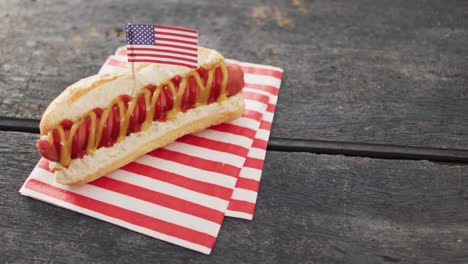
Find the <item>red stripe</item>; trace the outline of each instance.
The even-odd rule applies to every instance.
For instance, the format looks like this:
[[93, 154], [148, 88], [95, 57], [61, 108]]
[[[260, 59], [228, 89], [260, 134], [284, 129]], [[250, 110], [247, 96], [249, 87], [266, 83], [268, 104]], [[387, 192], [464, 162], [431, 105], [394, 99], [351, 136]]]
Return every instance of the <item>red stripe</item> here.
[[175, 162], [183, 164], [204, 170], [218, 173], [234, 177], [238, 177], [240, 168], [227, 164], [223, 163], [196, 157], [182, 153], [177, 152], [162, 148], [160, 148], [155, 150], [148, 153], [148, 155]]
[[253, 142], [252, 147], [259, 148], [265, 150], [266, 150], [268, 142], [264, 140], [257, 138], [255, 138]]
[[261, 170], [263, 169], [264, 161], [264, 160], [251, 157], [247, 157], [245, 161], [244, 166], [247, 167], [253, 168]]
[[267, 96], [262, 94], [251, 92], [246, 91], [242, 91], [242, 95], [244, 98], [245, 99], [252, 100], [260, 102], [264, 104], [268, 104], [270, 98]]
[[179, 37], [194, 39], [199, 39], [197, 38], [199, 37], [190, 35], [182, 34], [173, 33], [158, 31], [156, 31], [155, 35], [165, 35]]
[[121, 56], [125, 56], [127, 55], [127, 51], [128, 47], [127, 49], [125, 48], [119, 48], [116, 52], [115, 56], [116, 55]]
[[123, 62], [114, 58], [110, 57], [112, 58], [109, 58], [107, 62], [104, 64], [107, 64], [111, 66], [117, 67], [121, 67], [121, 68], [125, 66], [125, 62]]
[[135, 57], [142, 56], [146, 57], [163, 58], [172, 59], [181, 60], [189, 62], [198, 63], [197, 55], [191, 55], [196, 59], [190, 59], [183, 57], [175, 56], [163, 55], [147, 53], [129, 53], [128, 56], [131, 57]]
[[26, 188], [80, 207], [86, 209], [114, 218], [161, 233], [207, 247], [211, 249], [216, 239], [216, 237], [188, 228], [184, 227], [123, 208], [72, 192], [49, 185], [33, 179], [30, 179], [26, 184]]
[[245, 73], [263, 75], [272, 76], [279, 79], [282, 79], [283, 72], [278, 70], [268, 69], [257, 67], [251, 66], [239, 65]]
[[209, 149], [218, 151], [225, 152], [243, 157], [245, 157], [248, 153], [249, 149], [238, 145], [217, 141], [192, 135], [187, 135], [178, 139], [177, 142], [180, 142]]
[[263, 120], [261, 123], [259, 128], [262, 129], [270, 131], [272, 126], [272, 123], [267, 121]]
[[201, 193], [219, 198], [225, 200], [230, 200], [232, 190], [228, 188], [214, 184], [209, 183], [188, 178], [181, 175], [169, 172], [156, 168], [135, 162], [132, 162], [120, 168], [120, 169], [137, 174], [143, 176], [158, 180], [184, 188]]
[[156, 48], [139, 48], [133, 47], [135, 48], [128, 48], [129, 51], [144, 51], [161, 52], [165, 52], [177, 54], [181, 55], [192, 56], [197, 56], [197, 53], [190, 53], [177, 51], [164, 49]]
[[52, 173], [54, 172], [51, 169], [50, 171], [49, 165], [49, 161], [44, 158], [41, 158], [36, 166], [40, 168], [48, 171]]
[[272, 104], [268, 104], [267, 109], [265, 109], [269, 112], [274, 113], [276, 105]]
[[255, 204], [249, 202], [232, 199], [229, 204], [228, 206], [228, 210], [233, 211], [242, 212], [250, 214], [253, 214], [255, 209]]
[[261, 122], [262, 118], [263, 118], [263, 114], [260, 112], [253, 110], [245, 110], [245, 111], [242, 117], [243, 117], [255, 120]]
[[198, 53], [198, 48], [192, 47], [194, 48], [190, 47], [176, 45], [166, 44], [158, 43], [157, 46], [162, 47], [168, 47], [181, 49], [193, 51], [197, 51]]
[[[149, 166], [135, 162], [132, 162], [120, 168], [122, 170], [164, 182], [171, 184], [194, 191], [219, 198], [225, 200], [230, 200], [232, 190], [228, 188], [214, 184], [209, 183], [188, 178], [181, 175], [169, 172], [162, 170]], [[53, 173], [49, 168], [48, 161], [41, 158], [37, 166], [42, 169], [46, 170]]]
[[255, 137], [256, 133], [256, 130], [251, 129], [232, 124], [226, 123], [222, 123], [224, 124], [217, 125], [210, 128], [218, 131], [230, 133], [251, 138]]
[[198, 31], [196, 30], [182, 27], [168, 26], [159, 25], [155, 25], [154, 28], [157, 29], [159, 28], [162, 29], [174, 30], [188, 32], [194, 33], [198, 33]]
[[191, 41], [187, 41], [181, 40], [170, 38], [164, 38], [157, 36], [156, 37], [156, 45], [159, 45], [158, 41], [165, 41], [179, 43], [193, 45], [198, 45], [198, 43], [196, 40], [195, 42]]
[[142, 200], [168, 208], [199, 217], [218, 224], [222, 223], [224, 217], [224, 213], [189, 201], [165, 194], [144, 188], [124, 182], [106, 177], [102, 177], [90, 183], [90, 184], [104, 189], [122, 194]]
[[244, 87], [261, 90], [262, 91], [264, 91], [276, 96], [279, 94], [279, 88], [276, 87], [271, 85], [267, 85], [251, 83], [246, 83]]
[[197, 66], [195, 65], [186, 64], [177, 62], [169, 61], [152, 60], [144, 59], [130, 59], [127, 61], [132, 62], [144, 62], [155, 63], [166, 64], [182, 66], [190, 68], [197, 68]]
[[249, 190], [257, 192], [258, 191], [260, 182], [255, 180], [241, 177], [239, 177], [237, 182], [236, 184], [236, 188], [240, 188]]

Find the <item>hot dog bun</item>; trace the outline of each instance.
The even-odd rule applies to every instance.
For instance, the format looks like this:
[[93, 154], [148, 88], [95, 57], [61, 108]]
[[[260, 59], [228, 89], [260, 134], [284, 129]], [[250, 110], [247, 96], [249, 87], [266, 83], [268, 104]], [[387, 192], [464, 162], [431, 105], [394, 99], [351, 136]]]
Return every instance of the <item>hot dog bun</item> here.
[[[132, 75], [132, 71], [130, 67], [107, 74], [99, 74], [85, 78], [73, 84], [67, 88], [55, 99], [50, 104], [43, 115], [40, 124], [40, 131], [41, 135], [45, 135], [51, 128], [64, 119], [68, 119], [74, 121], [87, 111], [97, 107], [105, 107], [116, 97], [123, 94], [133, 96], [148, 84], [158, 85], [177, 75], [184, 77], [193, 70], [183, 66], [142, 63], [135, 63], [136, 85], [134, 83]], [[199, 47], [199, 63], [200, 67], [210, 68], [220, 62], [224, 60], [223, 56], [215, 50]]]
[[245, 107], [242, 96], [239, 94], [229, 98], [221, 103], [215, 103], [195, 108], [185, 113], [180, 113], [175, 120], [169, 121], [163, 123], [157, 122], [153, 122], [152, 128], [142, 132], [131, 134], [122, 141], [109, 148], [99, 148], [92, 156], [87, 155], [80, 159], [74, 159], [68, 168], [62, 167], [59, 163], [53, 162], [48, 163], [51, 169], [55, 170], [56, 181], [65, 185], [87, 183], [134, 160], [148, 152], [172, 142], [184, 135], [196, 132], [217, 124], [234, 120], [242, 115]]
[[[80, 158], [73, 158], [66, 166], [51, 157], [49, 165], [55, 172], [56, 181], [63, 184], [79, 184], [89, 182], [98, 178], [136, 159], [140, 156], [159, 147], [166, 145], [187, 134], [193, 133], [214, 125], [234, 120], [243, 114], [245, 107], [243, 99], [239, 93], [243, 86], [243, 72], [237, 65], [228, 65], [226, 87], [226, 97], [218, 101], [200, 105], [186, 111], [181, 111], [174, 117], [164, 122], [155, 121], [147, 123], [151, 126], [145, 130], [129, 134], [109, 147], [100, 147]], [[134, 67], [136, 79], [134, 83], [132, 72], [130, 67], [107, 74], [100, 74], [83, 79], [70, 86], [51, 103], [44, 113], [40, 123], [41, 137], [36, 145], [40, 153], [46, 158], [47, 149], [54, 150], [53, 146], [47, 143], [48, 137], [62, 120], [79, 121], [85, 113], [97, 108], [105, 108], [117, 97], [124, 95], [132, 97], [140, 92], [145, 87], [149, 85], [158, 86], [167, 82], [176, 75], [182, 77], [189, 77], [193, 70], [185, 67], [179, 66], [144, 63], [135, 63]], [[224, 62], [224, 58], [217, 51], [199, 47], [199, 66], [208, 69], [212, 68]], [[231, 75], [231, 80], [227, 77]]]

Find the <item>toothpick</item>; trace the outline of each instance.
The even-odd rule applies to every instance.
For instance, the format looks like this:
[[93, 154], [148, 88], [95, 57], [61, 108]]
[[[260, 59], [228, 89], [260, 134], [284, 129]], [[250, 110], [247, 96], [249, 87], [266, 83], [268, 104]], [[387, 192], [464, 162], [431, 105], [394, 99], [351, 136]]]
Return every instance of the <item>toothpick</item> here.
[[135, 73], [134, 62], [131, 62], [132, 68], [133, 85], [133, 89], [136, 90], [136, 80]]

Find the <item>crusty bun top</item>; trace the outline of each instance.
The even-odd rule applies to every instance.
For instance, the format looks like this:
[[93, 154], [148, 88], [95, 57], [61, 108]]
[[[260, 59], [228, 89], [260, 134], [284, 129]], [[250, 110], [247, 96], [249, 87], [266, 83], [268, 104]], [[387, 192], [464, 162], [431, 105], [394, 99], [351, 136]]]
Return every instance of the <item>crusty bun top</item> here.
[[[74, 121], [80, 118], [88, 111], [94, 108], [99, 107], [103, 108], [108, 106], [111, 101], [118, 96], [125, 94], [132, 96], [139, 92], [143, 87], [149, 84], [158, 85], [169, 80], [176, 75], [184, 77], [194, 70], [186, 67], [173, 65], [146, 63], [134, 63], [136, 81], [133, 81], [131, 67], [127, 67], [110, 73], [103, 74], [99, 74], [85, 78], [71, 85], [67, 88], [55, 99], [50, 104], [43, 115], [40, 124], [40, 131], [41, 135], [45, 135], [52, 128], [64, 119], [68, 119]], [[199, 66], [210, 69], [219, 62], [224, 60], [223, 56], [215, 50], [199, 47], [198, 52], [198, 56]]]

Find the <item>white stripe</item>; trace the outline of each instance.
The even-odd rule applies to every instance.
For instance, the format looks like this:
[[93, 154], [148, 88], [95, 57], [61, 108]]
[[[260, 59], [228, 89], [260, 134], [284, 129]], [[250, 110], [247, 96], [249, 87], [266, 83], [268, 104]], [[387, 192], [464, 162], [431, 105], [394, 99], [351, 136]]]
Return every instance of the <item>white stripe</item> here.
[[121, 69], [120, 67], [116, 67], [108, 65], [103, 65], [99, 71], [98, 74], [109, 73], [115, 71], [113, 70]]
[[253, 83], [261, 85], [270, 85], [275, 87], [279, 89], [281, 83], [281, 79], [275, 78], [277, 77], [262, 75], [245, 73], [244, 75], [244, 79], [246, 83]]
[[198, 45], [196, 44], [188, 44], [176, 42], [170, 41], [164, 41], [156, 39], [156, 45], [159, 44], [175, 45], [189, 48], [198, 48]]
[[[233, 121], [229, 122], [230, 124], [234, 124], [239, 126], [251, 129], [256, 131], [259, 127], [261, 122], [261, 120], [257, 120], [250, 118], [246, 118], [248, 117], [241, 116], [241, 117]], [[255, 110], [250, 110], [253, 111], [257, 111]]]
[[[197, 39], [188, 38], [184, 37], [175, 36], [165, 35], [161, 35], [156, 32], [155, 35], [156, 43], [159, 43], [160, 39], [162, 38], [166, 39], [177, 40], [190, 42], [194, 45], [198, 45], [198, 43]], [[174, 42], [175, 43], [177, 41], [174, 41]]]
[[269, 104], [274, 104], [276, 107], [277, 99], [278, 101], [278, 96], [276, 96], [267, 91], [265, 91], [255, 88], [249, 87], [248, 85], [243, 88], [243, 91], [260, 94], [260, 95], [264, 95], [269, 97]]
[[245, 158], [243, 157], [225, 152], [218, 151], [207, 148], [201, 147], [180, 142], [175, 142], [164, 147], [164, 148], [181, 153], [188, 154], [192, 156], [214, 161], [231, 165], [237, 167], [241, 168], [245, 162]]
[[270, 133], [270, 131], [268, 130], [263, 129], [259, 129], [256, 134], [255, 138], [261, 139], [267, 141], [268, 141]]
[[259, 128], [260, 122], [257, 121], [249, 118], [241, 117], [229, 123], [232, 124], [240, 126], [245, 127], [246, 127], [250, 129], [256, 130]]
[[246, 86], [242, 89], [249, 92], [257, 93], [263, 95], [269, 96], [270, 98], [270, 102], [268, 103], [272, 103], [271, 98], [273, 95], [270, 93], [269, 92], [260, 90], [255, 88], [251, 88], [247, 86]]
[[125, 55], [126, 56], [115, 55], [111, 56], [111, 57], [119, 61], [124, 62], [128, 62], [128, 57]]
[[257, 192], [240, 188], [236, 188], [233, 192], [232, 197], [230, 198], [237, 200], [249, 202], [255, 204], [257, 199]]
[[[106, 203], [135, 212], [178, 225], [184, 227], [215, 236], [217, 235], [220, 227], [220, 225], [202, 218], [198, 217], [172, 209], [164, 207], [129, 196], [125, 195], [88, 184], [79, 186], [64, 186], [56, 183], [54, 179], [47, 174], [42, 174], [38, 171], [36, 179], [44, 183], [78, 194], [98, 200], [102, 202]], [[48, 172], [44, 170], [40, 169], [41, 171]]]
[[245, 167], [241, 168], [240, 177], [248, 179], [257, 180], [255, 181], [260, 181], [261, 176], [262, 172], [261, 170], [253, 168]]
[[[155, 48], [155, 46], [153, 45], [137, 45], [127, 44], [126, 46], [127, 50], [129, 48]], [[127, 51], [128, 53], [128, 50]]]
[[177, 48], [161, 46], [156, 47], [159, 49], [169, 51], [167, 52], [174, 51], [183, 52], [192, 54], [197, 55], [198, 55], [198, 52], [196, 51], [189, 50]]
[[279, 96], [271, 95], [270, 98], [270, 102], [268, 103], [273, 104], [276, 106], [277, 105], [278, 97]]
[[[129, 47], [136, 48], [140, 48], [157, 49], [161, 49], [165, 50], [178, 51], [187, 53], [198, 54], [198, 51], [195, 50], [195, 51], [185, 49], [168, 47], [159, 46], [157, 47], [154, 45], [126, 45]], [[126, 58], [126, 56], [119, 56], [122, 57]]]
[[225, 212], [225, 216], [238, 218], [242, 219], [251, 220], [253, 219], [253, 215], [251, 214], [246, 213], [242, 212], [228, 210]]
[[128, 57], [126, 56], [110, 56], [109, 59], [113, 59], [121, 62], [128, 62]]
[[155, 28], [155, 32], [163, 32], [170, 33], [181, 34], [189, 36], [198, 37], [198, 33], [184, 31], [172, 29], [167, 29], [156, 27]]
[[274, 121], [273, 120], [274, 114], [271, 112], [265, 112], [263, 116], [263, 120], [270, 122]]
[[259, 68], [273, 70], [278, 71], [282, 73], [283, 71], [283, 69], [281, 68], [268, 65], [255, 64], [253, 63], [242, 62], [230, 59], [225, 60], [230, 63], [238, 64], [242, 66], [245, 66]]
[[153, 167], [180, 175], [189, 178], [229, 188], [233, 188], [235, 186], [236, 178], [223, 174], [204, 170], [189, 166], [179, 163], [167, 160], [162, 159], [147, 155], [139, 158], [135, 162]]
[[227, 206], [229, 202], [220, 198], [208, 195], [194, 191], [172, 184], [154, 179], [130, 172], [118, 169], [107, 175], [111, 178], [134, 185], [171, 196], [189, 201], [190, 202], [202, 205], [222, 212]]
[[[183, 55], [170, 52], [149, 51], [148, 51], [132, 51], [128, 54], [131, 55], [138, 55], [136, 56], [143, 54], [161, 55], [164, 56], [175, 56], [179, 58], [184, 58], [193, 60], [197, 60], [198, 59], [197, 54], [191, 55]], [[133, 56], [128, 56], [131, 57]]]
[[194, 135], [204, 138], [222, 142], [227, 143], [233, 144], [241, 146], [245, 148], [250, 148], [251, 145], [253, 141], [252, 139], [246, 137], [220, 131], [218, 131], [211, 129], [205, 129], [205, 130], [195, 133]]
[[265, 104], [261, 102], [253, 100], [247, 99], [245, 99], [246, 109], [251, 110], [253, 110], [261, 112], [265, 112], [267, 108], [267, 104]]
[[183, 59], [177, 60], [179, 59], [174, 59], [154, 57], [138, 56], [139, 57], [134, 57], [130, 59], [139, 60], [155, 60], [167, 62], [173, 62], [186, 64], [196, 66], [198, 66], [198, 63], [190, 61], [188, 61]]
[[263, 160], [265, 158], [266, 152], [264, 149], [252, 147], [249, 151], [248, 154], [249, 157], [258, 158], [256, 159], [261, 159]]
[[165, 241], [170, 243], [188, 248], [206, 254], [210, 254], [211, 249], [201, 245], [197, 244], [181, 239], [164, 234], [159, 232], [126, 222], [126, 221], [115, 218], [110, 217], [106, 215], [87, 209], [83, 208], [67, 202], [46, 195], [26, 188], [22, 188], [21, 194], [27, 196], [67, 209], [86, 215], [126, 228], [133, 231]]

